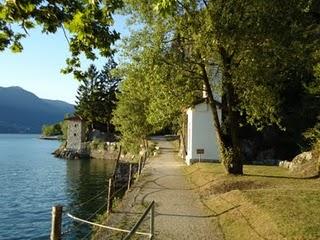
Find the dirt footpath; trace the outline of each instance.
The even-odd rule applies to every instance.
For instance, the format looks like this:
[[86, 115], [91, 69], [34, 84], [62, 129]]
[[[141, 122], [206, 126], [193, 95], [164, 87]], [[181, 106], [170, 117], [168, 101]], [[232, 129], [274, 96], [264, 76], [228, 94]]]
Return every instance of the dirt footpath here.
[[[111, 223], [118, 223], [117, 225], [123, 228], [130, 229], [141, 215], [150, 202], [154, 200], [156, 204], [155, 211], [155, 239], [168, 240], [172, 239], [177, 240], [187, 239], [194, 240], [214, 240], [223, 238], [216, 218], [214, 214], [207, 211], [202, 204], [197, 193], [195, 191], [194, 186], [189, 183], [183, 171], [184, 164], [182, 160], [177, 157], [177, 153], [174, 149], [171, 142], [157, 139], [158, 144], [160, 148], [160, 154], [152, 158], [143, 171], [140, 179], [124, 200], [122, 206], [115, 212], [111, 218]], [[138, 231], [148, 231], [148, 218], [146, 222]], [[112, 238], [109, 234], [108, 239], [119, 239], [119, 235]], [[144, 236], [139, 236], [134, 239], [148, 239]], [[103, 237], [94, 239], [105, 239]]]

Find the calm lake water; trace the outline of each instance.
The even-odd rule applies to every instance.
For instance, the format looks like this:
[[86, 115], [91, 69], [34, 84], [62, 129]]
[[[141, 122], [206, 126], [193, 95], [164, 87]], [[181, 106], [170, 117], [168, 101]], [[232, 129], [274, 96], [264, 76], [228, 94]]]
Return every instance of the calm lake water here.
[[[79, 217], [92, 220], [98, 216], [94, 212], [102, 213], [105, 209], [107, 191], [106, 190], [108, 179], [113, 169], [113, 162], [102, 160], [66, 160], [55, 158], [50, 154], [61, 144], [57, 141], [40, 140], [37, 135], [0, 134], [0, 240], [39, 239], [49, 239], [51, 223], [51, 209], [54, 204], [62, 204], [67, 212], [69, 212]], [[63, 221], [63, 231], [67, 231], [62, 239], [80, 239], [91, 233], [90, 230], [86, 225], [73, 222], [64, 214]], [[102, 192], [102, 194], [97, 198], [87, 203], [85, 202]]]

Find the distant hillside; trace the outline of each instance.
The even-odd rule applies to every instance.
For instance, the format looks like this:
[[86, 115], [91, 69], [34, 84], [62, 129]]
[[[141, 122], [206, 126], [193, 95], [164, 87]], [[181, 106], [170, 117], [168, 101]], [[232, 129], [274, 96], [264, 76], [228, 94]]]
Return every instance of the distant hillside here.
[[68, 103], [62, 101], [42, 99], [31, 93], [19, 87], [0, 87], [0, 133], [40, 133], [43, 124], [54, 123], [62, 120], [67, 113], [74, 113], [74, 106]]

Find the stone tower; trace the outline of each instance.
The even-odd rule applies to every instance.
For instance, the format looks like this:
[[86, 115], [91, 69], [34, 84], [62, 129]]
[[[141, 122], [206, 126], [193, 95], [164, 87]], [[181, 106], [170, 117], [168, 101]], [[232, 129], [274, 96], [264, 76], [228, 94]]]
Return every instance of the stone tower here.
[[68, 121], [67, 141], [67, 149], [70, 150], [80, 152], [83, 150], [82, 143], [85, 142], [86, 136], [85, 137], [86, 131], [86, 125], [84, 120], [79, 116], [74, 116], [64, 119]]

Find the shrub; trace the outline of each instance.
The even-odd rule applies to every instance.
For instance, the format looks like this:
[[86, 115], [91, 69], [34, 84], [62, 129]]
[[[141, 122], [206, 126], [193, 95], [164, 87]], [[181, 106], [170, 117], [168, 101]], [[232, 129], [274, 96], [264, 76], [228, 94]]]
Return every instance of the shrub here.
[[304, 134], [303, 134], [305, 138], [309, 143], [312, 149], [318, 149], [320, 152], [320, 122], [319, 122], [312, 128], [311, 128], [304, 132]]

